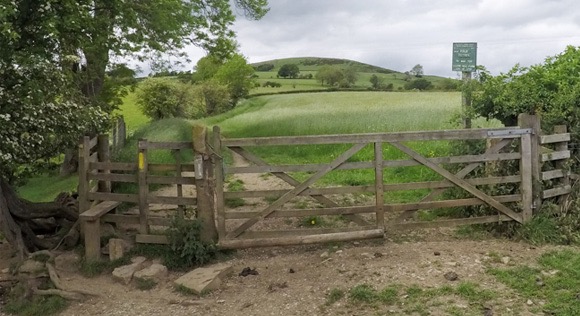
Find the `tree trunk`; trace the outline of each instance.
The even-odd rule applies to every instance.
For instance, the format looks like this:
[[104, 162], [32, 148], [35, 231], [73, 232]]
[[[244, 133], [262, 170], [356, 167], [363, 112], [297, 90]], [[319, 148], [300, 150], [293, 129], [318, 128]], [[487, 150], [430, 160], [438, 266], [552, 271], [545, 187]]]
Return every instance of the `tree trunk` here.
[[23, 259], [27, 254], [38, 250], [51, 249], [55, 248], [61, 238], [57, 236], [57, 232], [62, 229], [68, 230], [77, 229], [77, 225], [72, 224], [78, 220], [78, 206], [75, 199], [67, 193], [61, 193], [53, 202], [33, 203], [18, 197], [16, 193], [10, 185], [4, 180], [0, 178], [0, 225], [1, 231], [7, 240], [18, 253], [19, 258]]
[[66, 177], [76, 172], [78, 167], [78, 158], [77, 151], [74, 149], [67, 149], [64, 154], [64, 160], [60, 167], [60, 176]]

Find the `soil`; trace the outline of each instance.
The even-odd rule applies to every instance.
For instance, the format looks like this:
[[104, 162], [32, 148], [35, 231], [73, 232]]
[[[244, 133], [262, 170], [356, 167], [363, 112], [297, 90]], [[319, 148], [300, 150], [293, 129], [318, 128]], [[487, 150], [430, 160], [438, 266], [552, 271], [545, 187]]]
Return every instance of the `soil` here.
[[[62, 282], [73, 288], [81, 287], [102, 295], [83, 302], [71, 302], [70, 307], [61, 314], [67, 316], [110, 315], [296, 315], [407, 315], [404, 292], [399, 293], [400, 305], [370, 305], [351, 302], [345, 297], [331, 304], [326, 304], [330, 291], [338, 289], [346, 292], [356, 285], [367, 284], [378, 290], [390, 285], [399, 285], [404, 288], [415, 285], [424, 289], [469, 282], [475, 283], [484, 289], [490, 289], [501, 294], [483, 307], [473, 307], [459, 297], [442, 297], [428, 306], [428, 315], [445, 315], [450, 306], [454, 306], [465, 314], [484, 315], [536, 315], [540, 302], [530, 302], [507, 288], [486, 272], [488, 267], [508, 267], [518, 265], [534, 265], [541, 254], [559, 248], [554, 246], [535, 247], [528, 244], [484, 236], [478, 240], [458, 238], [453, 229], [425, 229], [401, 233], [387, 232], [385, 239], [317, 245], [240, 250], [221, 260], [232, 265], [235, 273], [223, 281], [220, 289], [200, 297], [182, 293], [175, 290], [171, 282], [184, 273], [172, 272], [165, 282], [158, 284], [151, 290], [138, 290], [135, 285], [124, 285], [114, 282], [110, 274], [88, 279], [76, 273], [61, 273]], [[273, 177], [246, 174], [239, 177], [247, 190], [289, 188]], [[11, 260], [7, 245], [0, 243], [0, 270], [9, 267]], [[244, 210], [251, 210], [266, 204], [264, 200], [256, 199], [240, 208]], [[163, 189], [163, 195], [172, 195], [174, 189]], [[456, 273], [457, 280], [450, 281], [450, 272]], [[185, 189], [187, 195], [192, 195], [194, 190]], [[246, 276], [238, 275], [245, 270]]]

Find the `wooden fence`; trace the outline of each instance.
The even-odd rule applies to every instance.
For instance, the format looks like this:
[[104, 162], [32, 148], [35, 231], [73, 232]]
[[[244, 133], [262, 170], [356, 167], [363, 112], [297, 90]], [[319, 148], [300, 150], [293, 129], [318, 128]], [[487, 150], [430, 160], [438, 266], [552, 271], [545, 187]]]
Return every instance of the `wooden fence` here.
[[[213, 173], [205, 145], [205, 132], [203, 128], [198, 134], [196, 146], [191, 142], [155, 142], [140, 140], [138, 144], [138, 150], [135, 154], [136, 162], [110, 162], [108, 135], [102, 135], [92, 139], [84, 137], [79, 147], [80, 166], [79, 171], [79, 211], [85, 227], [85, 245], [88, 258], [97, 259], [99, 255], [100, 223], [105, 222], [137, 226], [139, 231], [135, 238], [137, 243], [167, 243], [166, 235], [150, 233], [150, 226], [169, 226], [170, 218], [150, 215], [149, 209], [151, 204], [177, 205], [176, 215], [182, 216], [186, 206], [196, 208], [196, 216], [208, 223], [213, 223], [213, 194], [212, 187], [208, 182]], [[148, 161], [152, 151], [170, 151], [174, 159], [174, 163], [155, 163]], [[160, 196], [151, 191], [151, 185], [176, 185], [176, 195]], [[124, 202], [138, 206], [138, 214], [119, 214], [111, 211]], [[116, 183], [125, 183], [133, 193], [112, 193], [111, 188]], [[182, 188], [186, 185], [195, 186], [196, 197], [184, 196]], [[210, 229], [213, 225], [209, 225], [203, 232], [203, 239], [214, 240], [215, 230]], [[183, 151], [192, 151], [193, 161], [182, 161]], [[91, 234], [86, 233], [87, 226]], [[93, 152], [95, 148], [102, 149]]]
[[[107, 142], [104, 135], [95, 140], [85, 138], [80, 147], [81, 166], [79, 188], [81, 212], [87, 212], [86, 223], [110, 222], [139, 225], [137, 242], [167, 243], [165, 236], [150, 233], [150, 226], [168, 226], [168, 219], [149, 215], [149, 205], [158, 203], [178, 205], [178, 213], [186, 206], [195, 206], [204, 224], [204, 239], [217, 241], [221, 248], [236, 248], [300, 244], [382, 237], [385, 231], [413, 227], [434, 227], [507, 221], [526, 222], [540, 206], [543, 199], [565, 199], [571, 190], [570, 179], [565, 164], [570, 155], [567, 146], [570, 137], [564, 126], [557, 126], [552, 135], [541, 135], [538, 117], [521, 114], [518, 127], [389, 133], [248, 138], [223, 138], [218, 127], [214, 127], [211, 141], [204, 127], [194, 127], [194, 142], [158, 142], [140, 140], [135, 163], [111, 162], [102, 142]], [[254, 148], [274, 146], [279, 149], [313, 145], [346, 145], [351, 147], [322, 163], [291, 164], [272, 164], [270, 157], [261, 157]], [[440, 157], [420, 153], [413, 144], [419, 143], [459, 141], [464, 140], [488, 141], [489, 145], [481, 153]], [[268, 174], [287, 184], [288, 188], [275, 188], [229, 192], [226, 183], [235, 175]], [[321, 179], [331, 173], [365, 169], [374, 174], [374, 180], [371, 184], [328, 187], [318, 185]], [[482, 205], [487, 206], [486, 214], [467, 217], [426, 221], [418, 218], [417, 214], [439, 210]], [[385, 179], [385, 170], [391, 168], [411, 168], [420, 166], [436, 176], [430, 179], [403, 183]], [[139, 209], [139, 215], [110, 214], [97, 207], [103, 201], [136, 203]], [[340, 217], [346, 220], [330, 227], [297, 227], [296, 223], [308, 217]], [[385, 197], [392, 191], [422, 190], [426, 193], [419, 201], [396, 203]], [[176, 161], [170, 165], [149, 162], [150, 152], [155, 150], [170, 150]], [[373, 203], [340, 204], [337, 196], [367, 193], [373, 197]], [[177, 196], [154, 196], [149, 188], [153, 185], [177, 185]], [[259, 199], [263, 203], [240, 209], [226, 207], [226, 201], [231, 199]], [[136, 193], [111, 193], [111, 182], [133, 183], [137, 188]], [[249, 166], [227, 165], [224, 160], [230, 153], [243, 157]], [[512, 174], [480, 172], [501, 164], [512, 164]], [[196, 185], [196, 198], [182, 196], [182, 185]], [[386, 159], [384, 153], [388, 149], [404, 153], [404, 159]], [[308, 199], [315, 202], [303, 208], [288, 206], [298, 199]], [[454, 188], [467, 194], [463, 198], [451, 197], [442, 193]], [[193, 150], [193, 160], [181, 161], [180, 151]], [[362, 150], [372, 151], [367, 161], [352, 157]], [[494, 193], [501, 186], [510, 186], [509, 194]], [[103, 153], [93, 153], [93, 148], [102, 148]]]

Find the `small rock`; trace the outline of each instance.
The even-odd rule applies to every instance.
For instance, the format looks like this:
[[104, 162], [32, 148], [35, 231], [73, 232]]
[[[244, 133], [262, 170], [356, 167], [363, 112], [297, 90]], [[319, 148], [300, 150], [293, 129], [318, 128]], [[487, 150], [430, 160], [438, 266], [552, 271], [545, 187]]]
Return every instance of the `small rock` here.
[[319, 256], [322, 258], [327, 258], [329, 257], [329, 253], [330, 252], [326, 251], [324, 252]]
[[295, 273], [295, 270], [291, 268], [289, 269], [289, 273], [292, 273], [290, 274]]
[[127, 265], [115, 268], [112, 273], [113, 279], [117, 281], [126, 285], [130, 283], [132, 278], [136, 271], [143, 269], [143, 266], [146, 260], [146, 257], [136, 257], [131, 259], [132, 264]]
[[372, 255], [376, 258], [384, 257], [383, 256], [383, 254], [379, 252], [376, 252]]
[[101, 228], [101, 235], [102, 237], [115, 236], [118, 234], [112, 224], [108, 223], [101, 223], [100, 230]]
[[354, 244], [353, 245], [357, 246], [360, 245], [360, 242], [356, 241], [352, 243]]
[[217, 264], [208, 267], [198, 268], [186, 274], [175, 280], [175, 284], [188, 288], [198, 295], [204, 291], [209, 291], [218, 289], [225, 277], [232, 272], [233, 269], [231, 265], [225, 264]]
[[435, 251], [434, 254], [435, 256], [439, 256], [442, 254], [438, 251]]
[[1, 272], [4, 274], [8, 274], [10, 271], [10, 269], [8, 268], [4, 268], [6, 269], [2, 269]]
[[507, 265], [510, 261], [510, 257], [506, 256], [505, 256], [501, 258], [501, 261], [502, 263]]
[[457, 273], [450, 271], [452, 272], [448, 272], [444, 274], [445, 279], [447, 279], [449, 281], [455, 281], [459, 278], [458, 277]]
[[221, 299], [216, 301], [218, 304], [222, 304], [225, 303], [225, 300]]
[[343, 250], [338, 250], [334, 253], [338, 254], [342, 254], [343, 252]]
[[110, 260], [113, 261], [123, 257], [125, 253], [129, 251], [132, 247], [131, 243], [123, 239], [115, 238], [113, 238], [109, 240], [108, 247], [107, 247]]
[[44, 270], [45, 268], [45, 263], [29, 259], [29, 260], [24, 261], [22, 265], [20, 266], [18, 271], [21, 273], [33, 274]]
[[374, 255], [370, 253], [368, 253], [364, 252], [366, 253], [361, 253], [361, 256], [367, 259], [373, 259], [374, 257]]
[[530, 299], [528, 299], [526, 303], [526, 304], [530, 306], [534, 304], [532, 300]]
[[543, 282], [542, 278], [538, 277], [536, 277], [536, 285], [541, 286], [539, 287], [544, 286], [544, 282]]
[[259, 275], [258, 270], [257, 272], [256, 268], [252, 269], [249, 267], [245, 267], [239, 274], [239, 276], [243, 276], [244, 277], [250, 275]]
[[457, 262], [446, 262], [446, 265], [453, 267], [456, 267], [458, 265]]
[[138, 271], [134, 273], [134, 277], [135, 277], [143, 279], [154, 280], [157, 282], [164, 280], [168, 275], [168, 271], [167, 267], [161, 264], [155, 263], [150, 266], [144, 269]]
[[68, 272], [77, 272], [79, 268], [79, 263], [81, 260], [81, 256], [74, 252], [68, 252], [62, 254], [55, 257], [55, 268], [58, 270]]

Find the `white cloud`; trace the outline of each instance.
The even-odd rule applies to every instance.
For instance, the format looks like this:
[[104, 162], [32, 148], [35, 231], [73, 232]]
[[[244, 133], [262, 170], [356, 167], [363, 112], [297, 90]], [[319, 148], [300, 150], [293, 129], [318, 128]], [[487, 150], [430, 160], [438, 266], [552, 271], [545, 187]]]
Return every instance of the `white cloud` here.
[[[494, 73], [505, 72], [515, 64], [529, 65], [542, 62], [546, 57], [562, 52], [567, 45], [580, 45], [580, 6], [573, 0], [492, 0], [467, 1], [453, 0], [366, 0], [362, 1], [342, 0], [270, 0], [271, 11], [260, 21], [249, 21], [240, 16], [233, 29], [237, 32], [241, 52], [253, 62], [279, 58], [310, 56], [346, 58], [405, 72], [418, 63], [422, 64], [427, 74], [455, 77], [455, 73], [451, 71], [452, 42], [478, 42], [478, 63], [485, 66]], [[204, 55], [199, 49], [190, 49], [190, 57], [194, 62]]]

